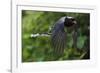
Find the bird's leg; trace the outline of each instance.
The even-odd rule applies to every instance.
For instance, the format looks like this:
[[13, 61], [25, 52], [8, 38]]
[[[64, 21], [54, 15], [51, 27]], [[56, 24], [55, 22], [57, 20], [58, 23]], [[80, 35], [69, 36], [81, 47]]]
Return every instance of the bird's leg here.
[[72, 47], [77, 49], [77, 31], [73, 31], [72, 35], [73, 39], [73, 46]]
[[78, 25], [76, 24], [73, 28], [72, 39], [73, 37], [73, 46], [72, 47], [77, 51], [81, 50], [77, 47], [77, 45], [78, 33]]

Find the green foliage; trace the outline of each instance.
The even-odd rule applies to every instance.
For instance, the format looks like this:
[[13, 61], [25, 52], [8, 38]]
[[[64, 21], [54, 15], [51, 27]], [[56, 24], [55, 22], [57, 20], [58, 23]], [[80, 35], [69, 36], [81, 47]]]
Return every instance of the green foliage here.
[[[48, 36], [40, 36], [31, 38], [31, 34], [42, 33], [46, 33], [50, 31], [49, 29], [54, 26], [55, 22], [60, 18], [64, 16], [72, 16], [76, 18], [79, 26], [78, 33], [78, 40], [77, 45], [80, 51], [75, 50], [77, 49], [72, 48], [73, 41], [71, 35], [71, 33], [68, 33], [67, 42], [68, 42], [66, 46], [67, 46], [65, 50], [64, 51], [64, 55], [56, 60], [72, 60], [83, 59], [83, 58], [87, 51], [88, 50], [85, 50], [90, 48], [86, 48], [90, 45], [85, 45], [86, 42], [90, 42], [89, 41], [89, 32], [91, 31], [88, 31], [89, 23], [90, 25], [89, 19], [90, 21], [89, 17], [90, 18], [88, 13], [77, 13], [65, 12], [67, 13], [63, 12], [53, 12], [39, 11], [23, 10], [22, 13], [22, 61], [25, 62], [31, 62], [48, 61], [53, 61], [55, 57], [52, 54], [53, 49], [50, 44], [50, 38], [52, 37]], [[85, 48], [82, 47], [86, 46], [85, 47]], [[87, 40], [88, 38], [88, 41]]]

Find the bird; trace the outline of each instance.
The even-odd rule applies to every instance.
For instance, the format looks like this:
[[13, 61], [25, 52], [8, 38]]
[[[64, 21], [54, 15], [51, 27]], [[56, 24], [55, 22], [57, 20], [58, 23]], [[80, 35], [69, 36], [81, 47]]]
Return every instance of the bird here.
[[59, 19], [57, 21], [54, 25], [53, 29], [52, 27], [51, 36], [51, 42], [53, 49], [53, 54], [59, 57], [63, 55], [64, 51], [65, 47], [66, 49], [67, 39], [67, 30], [70, 29], [72, 30], [72, 27], [74, 29], [77, 23], [76, 19], [74, 17], [70, 16], [66, 16], [62, 17]]

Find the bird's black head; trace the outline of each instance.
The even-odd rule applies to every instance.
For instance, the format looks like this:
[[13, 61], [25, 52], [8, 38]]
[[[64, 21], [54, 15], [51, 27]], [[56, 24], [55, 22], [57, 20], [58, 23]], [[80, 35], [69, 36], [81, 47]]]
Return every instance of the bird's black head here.
[[70, 27], [77, 24], [76, 19], [73, 17], [68, 17], [68, 15], [65, 19], [64, 25], [67, 27]]

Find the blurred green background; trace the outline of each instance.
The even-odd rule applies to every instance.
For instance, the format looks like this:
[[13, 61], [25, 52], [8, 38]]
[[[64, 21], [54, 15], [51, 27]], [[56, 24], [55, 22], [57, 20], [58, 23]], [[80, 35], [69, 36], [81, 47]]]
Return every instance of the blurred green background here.
[[68, 43], [66, 44], [68, 44], [65, 50], [64, 51], [64, 55], [61, 57], [57, 59], [57, 61], [60, 60], [58, 61], [65, 60], [76, 60], [89, 59], [90, 57], [89, 53], [90, 51], [90, 45], [89, 47], [90, 43], [89, 41], [90, 37], [90, 28], [89, 30], [90, 22], [90, 14], [88, 13], [79, 13], [63, 12], [56, 12], [38, 11], [26, 10], [22, 10], [22, 61], [25, 62], [32, 62], [49, 61], [53, 61], [55, 57], [51, 55], [53, 51], [53, 49], [50, 44], [50, 38], [52, 37], [48, 36], [43, 36], [31, 37], [31, 34], [43, 33], [47, 33], [50, 32], [50, 28], [54, 26], [55, 22], [60, 18], [64, 16], [71, 16], [75, 17], [78, 23], [79, 28], [78, 29], [78, 43], [77, 41], [78, 50], [76, 50], [73, 48], [72, 47], [73, 39], [72, 41], [71, 33], [68, 33], [67, 41]]

